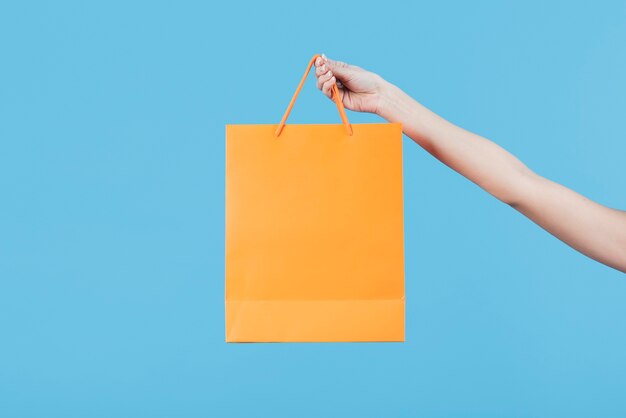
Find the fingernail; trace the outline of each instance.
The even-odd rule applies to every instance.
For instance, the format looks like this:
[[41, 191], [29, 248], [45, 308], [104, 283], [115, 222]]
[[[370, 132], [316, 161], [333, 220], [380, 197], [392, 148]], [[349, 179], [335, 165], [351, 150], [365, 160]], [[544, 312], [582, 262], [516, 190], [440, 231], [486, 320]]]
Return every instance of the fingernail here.
[[327, 56], [326, 58], [325, 54], [323, 54], [321, 55], [324, 61], [327, 61]]
[[321, 65], [321, 70], [325, 72], [326, 70], [326, 65], [324, 64]]

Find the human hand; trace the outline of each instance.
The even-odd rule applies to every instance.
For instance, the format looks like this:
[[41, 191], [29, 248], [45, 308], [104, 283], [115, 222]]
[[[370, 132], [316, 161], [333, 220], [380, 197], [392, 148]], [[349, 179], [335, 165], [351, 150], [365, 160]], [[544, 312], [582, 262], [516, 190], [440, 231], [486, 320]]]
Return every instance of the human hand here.
[[341, 99], [345, 107], [354, 111], [375, 113], [379, 113], [381, 104], [381, 92], [385, 83], [383, 79], [376, 74], [355, 66], [342, 62], [329, 59], [324, 55], [316, 59], [315, 64], [315, 75], [317, 79], [317, 87], [328, 97], [332, 99], [332, 87], [336, 82]]

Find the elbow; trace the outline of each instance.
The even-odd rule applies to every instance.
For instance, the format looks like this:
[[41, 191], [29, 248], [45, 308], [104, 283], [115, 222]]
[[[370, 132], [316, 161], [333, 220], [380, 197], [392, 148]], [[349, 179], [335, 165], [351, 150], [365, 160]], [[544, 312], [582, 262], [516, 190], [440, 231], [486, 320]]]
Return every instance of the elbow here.
[[526, 169], [517, 173], [501, 188], [492, 193], [497, 199], [506, 204], [519, 211], [523, 211], [523, 209], [529, 205], [536, 193], [540, 182], [543, 178], [529, 170]]
[[[612, 267], [613, 267], [622, 272], [622, 273], [626, 273], [626, 222], [624, 222], [621, 235], [615, 247], [615, 259], [616, 261]], [[626, 213], [623, 212], [624, 217], [626, 217]]]
[[527, 189], [518, 185], [511, 185], [513, 184], [500, 188], [502, 189], [496, 189], [480, 186], [484, 189], [494, 197], [503, 203], [519, 211], [525, 204], [528, 200], [529, 193]]
[[519, 194], [513, 193], [503, 193], [503, 194], [495, 196], [497, 199], [506, 204], [514, 209], [519, 210], [522, 205], [523, 200]]

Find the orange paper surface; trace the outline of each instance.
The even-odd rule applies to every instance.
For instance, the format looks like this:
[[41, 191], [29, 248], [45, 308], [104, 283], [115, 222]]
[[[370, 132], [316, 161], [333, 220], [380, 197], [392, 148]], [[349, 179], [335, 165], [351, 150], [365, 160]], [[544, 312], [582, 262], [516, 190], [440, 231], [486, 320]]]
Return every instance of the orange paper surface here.
[[226, 134], [226, 342], [404, 341], [404, 259], [401, 125], [385, 124], [352, 124], [352, 135], [348, 135], [343, 125], [286, 125], [279, 136], [275, 135], [276, 125], [227, 125]]

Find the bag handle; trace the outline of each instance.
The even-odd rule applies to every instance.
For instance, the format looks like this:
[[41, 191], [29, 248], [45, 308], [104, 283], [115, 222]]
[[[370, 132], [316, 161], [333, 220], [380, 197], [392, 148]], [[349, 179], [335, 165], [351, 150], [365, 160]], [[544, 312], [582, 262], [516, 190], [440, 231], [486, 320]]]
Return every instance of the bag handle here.
[[[281, 133], [283, 129], [296, 100], [296, 99], [302, 88], [305, 82], [309, 72], [315, 61], [321, 54], [315, 54], [310, 61], [304, 74], [295, 92], [275, 132], [275, 136], [278, 137]], [[336, 82], [332, 87], [332, 96], [337, 107], [341, 118], [347, 133], [350, 137], [353, 133], [351, 125], [348, 121], [343, 103], [340, 96], [338, 87], [337, 87]]]

